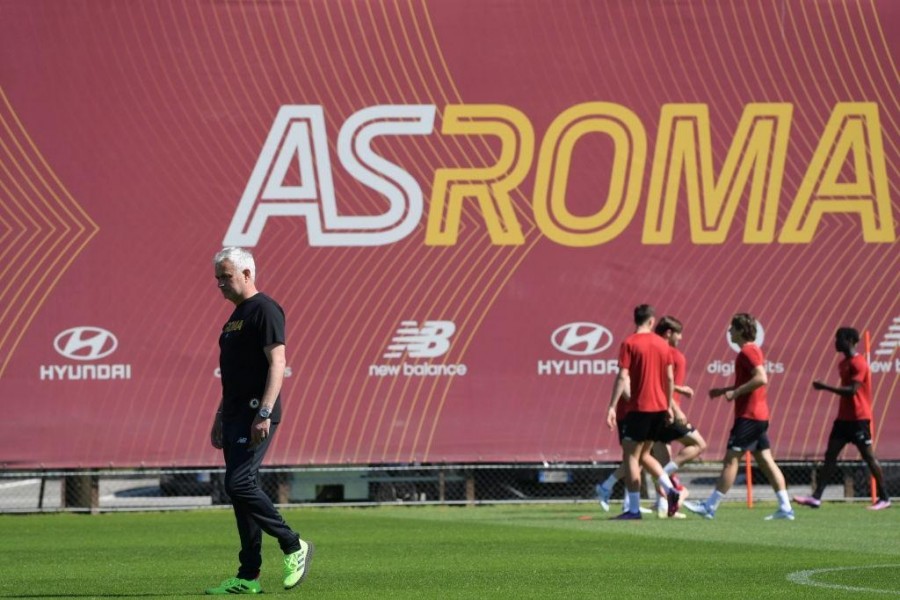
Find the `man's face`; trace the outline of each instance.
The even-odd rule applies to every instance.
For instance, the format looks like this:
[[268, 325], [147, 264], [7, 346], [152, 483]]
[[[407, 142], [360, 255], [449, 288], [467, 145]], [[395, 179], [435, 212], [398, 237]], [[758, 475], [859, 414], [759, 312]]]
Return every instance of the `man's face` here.
[[230, 260], [224, 260], [215, 266], [215, 276], [218, 286], [224, 297], [230, 301], [237, 303], [243, 298], [244, 291], [249, 280], [249, 276], [245, 273], [238, 271]]
[[670, 346], [675, 347], [679, 345], [682, 338], [682, 332], [677, 332], [673, 330], [669, 330], [667, 333], [667, 339]]

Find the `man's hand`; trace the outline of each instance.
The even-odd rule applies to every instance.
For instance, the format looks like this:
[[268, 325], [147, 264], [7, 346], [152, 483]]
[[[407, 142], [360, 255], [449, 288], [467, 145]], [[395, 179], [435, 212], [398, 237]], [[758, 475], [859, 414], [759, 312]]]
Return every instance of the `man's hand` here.
[[709, 397], [712, 398], [716, 398], [723, 395], [728, 389], [729, 388], [711, 388], [709, 391]]
[[616, 428], [617, 424], [616, 411], [614, 407], [610, 407], [608, 410], [607, 419], [607, 423], [608, 427], [612, 430]]
[[813, 388], [817, 390], [826, 390], [828, 385], [821, 381], [815, 380], [812, 384]]
[[257, 415], [254, 419], [251, 425], [250, 432], [251, 434], [250, 447], [254, 447], [260, 444], [267, 439], [270, 430], [271, 420], [269, 419], [262, 419]]

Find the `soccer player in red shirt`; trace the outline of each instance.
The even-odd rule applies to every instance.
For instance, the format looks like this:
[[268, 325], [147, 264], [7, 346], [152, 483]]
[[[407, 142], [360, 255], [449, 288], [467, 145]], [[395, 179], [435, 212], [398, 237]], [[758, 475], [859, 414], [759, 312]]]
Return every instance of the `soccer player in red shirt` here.
[[812, 382], [814, 389], [828, 391], [838, 395], [840, 399], [839, 410], [830, 435], [825, 455], [825, 463], [816, 488], [812, 496], [798, 496], [794, 498], [797, 503], [814, 508], [819, 508], [825, 487], [830, 480], [837, 466], [838, 455], [848, 443], [854, 444], [867, 465], [875, 481], [878, 500], [868, 508], [872, 510], [881, 510], [891, 506], [890, 498], [885, 491], [882, 469], [872, 449], [871, 421], [872, 415], [871, 372], [865, 357], [856, 351], [860, 338], [859, 332], [855, 328], [843, 327], [837, 330], [835, 337], [835, 350], [844, 355], [838, 366], [840, 386], [834, 387], [817, 380]]
[[686, 508], [709, 519], [713, 518], [720, 502], [731, 488], [738, 473], [740, 459], [746, 451], [750, 451], [775, 491], [779, 504], [778, 510], [765, 519], [794, 519], [783, 473], [774, 461], [766, 432], [769, 424], [769, 408], [767, 402], [766, 386], [768, 382], [763, 353], [755, 341], [757, 333], [757, 322], [751, 314], [739, 313], [732, 317], [729, 329], [730, 340], [741, 348], [735, 360], [735, 384], [730, 387], [709, 389], [710, 398], [724, 397], [726, 401], [735, 401], [735, 421], [729, 437], [722, 470], [716, 488], [707, 500], [701, 503], [685, 502]]
[[633, 408], [626, 417], [622, 430], [622, 440], [624, 461], [627, 465], [626, 486], [628, 491], [629, 511], [621, 514], [615, 519], [640, 519], [640, 471], [642, 463], [651, 475], [657, 478], [667, 495], [669, 504], [669, 516], [678, 511], [680, 495], [658, 461], [651, 456], [650, 451], [654, 441], [658, 440], [667, 422], [672, 422], [674, 415], [674, 378], [671, 354], [668, 344], [659, 336], [654, 334], [655, 312], [651, 306], [644, 304], [634, 308], [635, 332], [624, 340], [620, 348], [619, 359], [619, 372], [612, 393], [606, 422], [612, 429], [617, 424], [617, 404], [629, 386]]
[[[673, 316], [663, 316], [656, 325], [654, 331], [669, 344], [673, 362], [675, 413], [674, 420], [664, 428], [661, 439], [654, 444], [652, 454], [664, 467], [664, 471], [668, 474], [673, 484], [682, 496], [682, 501], [687, 495], [685, 488], [681, 486], [675, 473], [684, 464], [697, 458], [706, 447], [706, 442], [694, 426], [690, 424], [680, 406], [680, 397], [693, 398], [694, 390], [685, 384], [686, 372], [686, 358], [678, 348], [683, 336], [683, 323]], [[666, 497], [657, 490], [657, 512], [660, 517], [667, 515], [668, 509]], [[670, 444], [675, 441], [681, 442], [682, 447], [676, 456], [672, 456]], [[673, 516], [680, 518], [684, 517], [683, 513], [677, 513]]]
[[[597, 484], [595, 488], [598, 501], [602, 510], [608, 512], [610, 507], [609, 502], [615, 484], [627, 474], [627, 457], [623, 454], [623, 459], [618, 468], [601, 483]], [[633, 407], [633, 403], [630, 402], [630, 381], [627, 381], [621, 392], [621, 396], [615, 403], [616, 408], [615, 419], [620, 446], [622, 446], [624, 435], [624, 425], [626, 417]], [[629, 498], [626, 490], [622, 511], [630, 513]], [[640, 512], [652, 512], [647, 509], [639, 509]]]

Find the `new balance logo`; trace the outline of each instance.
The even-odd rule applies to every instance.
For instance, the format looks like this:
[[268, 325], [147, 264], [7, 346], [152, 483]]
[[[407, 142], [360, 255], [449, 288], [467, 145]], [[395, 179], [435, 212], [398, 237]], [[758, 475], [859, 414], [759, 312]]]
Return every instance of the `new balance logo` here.
[[456, 333], [456, 326], [452, 321], [438, 320], [426, 320], [421, 325], [416, 321], [402, 321], [382, 356], [385, 359], [402, 359], [384, 364], [372, 364], [368, 370], [369, 376], [382, 377], [415, 377], [462, 376], [467, 373], [467, 366], [463, 364], [442, 364], [429, 361], [416, 361], [406, 362], [403, 358], [416, 359], [432, 359], [445, 355], [451, 347], [451, 337]]
[[895, 316], [875, 348], [872, 356], [870, 360], [870, 369], [873, 374], [886, 374], [894, 372], [900, 374], [900, 356], [894, 355], [900, 348], [900, 316]]
[[884, 356], [888, 356], [894, 353], [900, 345], [900, 317], [894, 317], [892, 324], [888, 327], [888, 331], [884, 334], [875, 351], [875, 355], [879, 357]]
[[404, 353], [411, 358], [433, 358], [441, 356], [450, 349], [450, 339], [457, 329], [452, 321], [425, 321], [420, 328], [416, 321], [403, 321], [382, 357], [387, 359], [403, 357]]

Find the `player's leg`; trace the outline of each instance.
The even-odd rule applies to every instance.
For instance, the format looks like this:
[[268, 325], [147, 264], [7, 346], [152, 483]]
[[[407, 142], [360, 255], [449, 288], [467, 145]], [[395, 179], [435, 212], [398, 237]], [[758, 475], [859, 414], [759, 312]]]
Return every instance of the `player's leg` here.
[[[659, 516], [667, 516], [668, 507], [668, 503], [665, 491], [659, 483], [658, 479], [654, 478], [653, 483], [654, 492], [656, 497], [654, 507]], [[668, 444], [661, 441], [657, 441], [652, 444], [651, 455], [661, 465], [668, 465], [671, 461], [671, 450]]]
[[609, 512], [609, 502], [614, 486], [619, 480], [623, 479], [626, 474], [627, 470], [626, 458], [623, 452], [623, 460], [618, 466], [603, 482], [596, 485], [595, 490], [598, 501], [603, 511]]
[[[627, 473], [626, 455], [623, 448], [622, 460], [616, 470], [610, 475], [603, 482], [596, 485], [595, 489], [598, 501], [603, 511], [609, 512], [609, 502], [615, 483], [624, 478]], [[624, 434], [626, 427], [627, 415], [623, 421], [617, 423], [618, 438], [621, 447], [623, 446]], [[625, 502], [623, 502], [623, 512], [628, 512], [627, 489], [625, 495]]]
[[625, 462], [626, 466], [624, 480], [626, 488], [629, 493], [639, 493], [641, 485], [640, 478], [641, 467], [640, 462], [643, 451], [643, 441], [627, 440], [623, 444], [623, 449], [625, 453]]
[[259, 470], [272, 439], [277, 429], [277, 424], [271, 424], [268, 437], [251, 449], [246, 442], [239, 445], [240, 450], [235, 450], [233, 465], [226, 468], [225, 488], [234, 505], [242, 544], [241, 559], [241, 571], [255, 564], [257, 575], [261, 564], [261, 533], [263, 532], [276, 538], [283, 553], [283, 583], [285, 588], [292, 588], [306, 577], [314, 549], [314, 545], [301, 539], [299, 535], [288, 526], [270, 498], [259, 486]]
[[876, 502], [868, 508], [875, 510], [879, 510], [890, 507], [890, 499], [886, 492], [883, 471], [879, 462], [872, 449], [872, 444], [870, 426], [870, 421], [856, 421], [857, 425], [855, 435], [853, 440], [868, 468], [875, 482], [877, 498]]
[[[205, 593], [209, 595], [244, 594], [256, 594], [262, 591], [258, 580], [261, 563], [261, 551], [262, 531], [256, 524], [240, 500], [235, 500], [229, 491], [241, 544], [239, 555], [239, 568], [236, 576], [224, 580], [219, 586], [206, 589]], [[248, 470], [248, 454], [246, 446], [249, 435], [240, 428], [235, 426], [223, 428], [223, 453], [225, 461], [225, 487], [226, 491], [234, 485], [235, 478]]]
[[821, 499], [824, 493], [826, 487], [831, 480], [835, 472], [838, 468], [837, 463], [838, 456], [845, 445], [851, 440], [845, 436], [845, 428], [840, 421], [835, 421], [829, 437], [824, 459], [824, 464], [820, 470], [816, 487], [811, 496], [795, 496], [794, 500], [799, 504], [818, 509], [821, 505]]
[[654, 488], [659, 487], [662, 491], [663, 497], [655, 502], [657, 513], [661, 507], [664, 511], [662, 516], [669, 517], [678, 510], [680, 497], [659, 462], [653, 455], [654, 440], [646, 440], [643, 444], [640, 460], [641, 466], [649, 473], [654, 484]]
[[651, 454], [659, 463], [664, 465], [668, 463], [671, 458], [670, 448], [668, 444], [660, 441], [653, 442], [651, 449]]
[[770, 447], [765, 447], [754, 452], [753, 454], [758, 465], [776, 493], [779, 505], [778, 511], [766, 517], [767, 520], [778, 519], [783, 519], [794, 520], [794, 513], [792, 509], [786, 487], [786, 482], [782, 471], [775, 462]]
[[[690, 432], [677, 440], [682, 444], [682, 447], [672, 460], [674, 464], [674, 468], [673, 472], [687, 463], [696, 459], [706, 449], [707, 445], [706, 441], [696, 429], [692, 429]], [[665, 470], [669, 471], [669, 466], [667, 465]]]
[[[670, 478], [675, 488], [681, 493], [686, 492], [676, 474], [680, 467], [687, 462], [696, 458], [705, 446], [705, 442], [690, 424], [676, 421], [667, 425], [663, 431], [661, 441], [667, 443], [668, 460], [660, 460], [666, 473]], [[673, 458], [670, 444], [675, 441], [681, 441], [682, 449]]]
[[706, 442], [697, 430], [688, 424], [681, 425], [673, 424], [669, 429], [675, 428], [676, 437], [671, 441], [678, 441], [683, 445], [679, 451], [668, 463], [664, 463], [664, 470], [669, 476], [674, 486], [682, 496], [682, 502], [688, 497], [688, 491], [682, 484], [677, 474], [678, 470], [686, 463], [696, 459], [706, 448]]
[[651, 476], [655, 478], [666, 494], [667, 502], [667, 516], [671, 517], [677, 512], [680, 506], [680, 494], [671, 481], [669, 477], [658, 460], [653, 456], [651, 451], [655, 442], [666, 443], [670, 441], [667, 437], [667, 416], [665, 412], [647, 413], [648, 426], [645, 445], [641, 459], [641, 463]]
[[868, 446], [860, 450], [860, 454], [865, 461], [875, 482], [877, 498], [876, 502], [868, 508], [875, 510], [879, 510], [890, 506], [890, 498], [885, 489], [883, 471], [877, 458], [871, 450], [871, 446]]
[[640, 457], [642, 450], [642, 442], [626, 438], [623, 442], [623, 463], [625, 466], [625, 473], [623, 480], [625, 484], [628, 508], [627, 512], [624, 512], [616, 518], [627, 519], [640, 519]]
[[686, 502], [685, 506], [690, 510], [707, 518], [713, 518], [719, 504], [731, 488], [737, 476], [740, 459], [746, 451], [756, 449], [759, 433], [765, 429], [761, 426], [762, 422], [744, 418], [737, 418], [732, 426], [726, 446], [728, 449], [723, 460], [722, 470], [715, 488], [705, 502]]
[[624, 519], [640, 518], [641, 457], [645, 452], [646, 439], [648, 441], [651, 422], [650, 413], [632, 411], [627, 415], [622, 432], [622, 443], [626, 473], [624, 479], [627, 491], [626, 495], [628, 507], [628, 512], [616, 517]]
[[241, 545], [237, 578], [250, 581], [258, 579], [262, 561], [261, 549], [262, 541], [262, 529], [253, 517], [253, 512], [247, 500], [251, 487], [256, 487], [256, 475], [257, 471], [254, 467], [254, 453], [249, 447], [249, 428], [245, 426], [226, 424], [223, 431], [225, 462], [224, 489], [232, 503]]
[[[745, 451], [732, 449], [729, 443], [729, 448], [722, 462], [722, 468], [715, 488], [707, 499], [701, 502], [685, 501], [684, 506], [689, 510], [708, 519], [714, 518], [717, 509], [722, 500], [733, 485], [738, 473], [740, 459]], [[731, 433], [733, 438], [734, 428]]]
[[830, 438], [828, 444], [825, 454], [824, 462], [816, 489], [813, 494], [814, 499], [821, 500], [825, 488], [832, 479], [835, 472], [838, 468], [837, 463], [838, 457], [846, 442], [845, 440], [838, 438]]
[[717, 492], [723, 496], [729, 492], [735, 481], [738, 473], [740, 459], [743, 454], [743, 450], [730, 450], [726, 451], [726, 455], [723, 461], [723, 467], [717, 482], [714, 492]]

